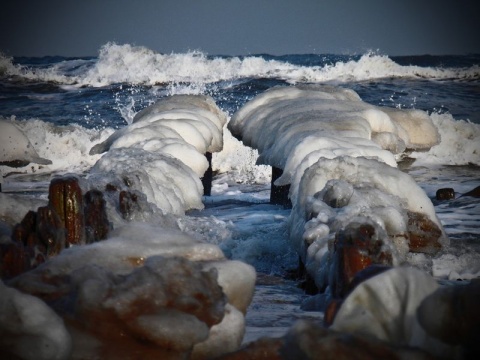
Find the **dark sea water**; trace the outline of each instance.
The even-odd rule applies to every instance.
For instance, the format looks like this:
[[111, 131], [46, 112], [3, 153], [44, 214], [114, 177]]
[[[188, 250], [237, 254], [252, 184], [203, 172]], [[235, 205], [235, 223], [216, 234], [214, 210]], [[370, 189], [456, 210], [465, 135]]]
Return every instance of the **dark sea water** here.
[[[48, 173], [86, 172], [98, 159], [87, 156], [91, 145], [112, 132], [130, 123], [136, 113], [161, 97], [176, 94], [208, 94], [230, 116], [251, 98], [272, 87], [304, 83], [332, 84], [355, 90], [363, 100], [374, 105], [423, 110], [430, 114], [442, 137], [442, 143], [430, 151], [411, 155], [418, 160], [402, 168], [414, 177], [434, 203], [438, 215], [453, 242], [451, 252], [436, 260], [437, 275], [452, 279], [457, 277], [466, 279], [480, 275], [480, 201], [474, 198], [460, 197], [448, 203], [436, 201], [434, 197], [438, 188], [453, 187], [459, 196], [480, 184], [480, 55], [454, 56], [410, 56], [394, 57], [373, 53], [353, 56], [322, 54], [271, 56], [265, 54], [233, 57], [208, 55], [198, 52], [179, 54], [159, 54], [149, 49], [127, 45], [107, 44], [101, 48], [97, 57], [69, 58], [55, 56], [39, 58], [10, 58], [0, 55], [0, 117], [12, 119], [23, 129], [40, 155], [54, 161], [50, 168], [31, 167], [15, 170], [21, 174], [11, 175], [12, 170], [0, 166], [6, 189], [13, 191], [23, 186], [35, 188], [34, 181], [48, 181]], [[289, 212], [282, 208], [268, 205], [269, 170], [254, 165], [256, 154], [227, 138], [225, 142], [226, 154], [215, 159], [214, 166], [218, 172], [214, 185], [214, 196], [205, 200], [207, 207], [205, 212], [191, 217], [216, 217], [218, 222], [208, 222], [213, 234], [212, 241], [218, 242], [227, 256], [249, 262], [260, 272], [278, 278], [275, 282], [264, 281], [259, 285], [257, 298], [247, 319], [250, 323], [249, 339], [270, 332], [276, 326], [282, 331], [300, 315], [299, 304], [305, 295], [284, 277], [296, 264], [297, 259], [286, 242], [286, 220]], [[285, 305], [280, 307], [264, 300], [273, 297]], [[270, 243], [272, 235], [277, 245]], [[39, 177], [44, 172], [47, 177]]]

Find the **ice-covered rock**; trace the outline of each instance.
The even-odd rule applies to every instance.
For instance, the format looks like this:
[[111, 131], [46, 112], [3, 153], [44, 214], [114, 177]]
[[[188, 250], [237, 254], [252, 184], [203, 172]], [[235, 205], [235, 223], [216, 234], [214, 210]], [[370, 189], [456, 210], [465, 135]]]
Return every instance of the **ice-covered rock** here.
[[56, 360], [69, 359], [72, 345], [72, 339], [61, 317], [54, 312], [45, 302], [36, 297], [6, 286], [0, 280], [0, 357], [4, 359], [47, 360]]
[[210, 358], [236, 349], [240, 346], [245, 329], [244, 315], [253, 295], [256, 273], [252, 267], [242, 262], [226, 260], [218, 246], [197, 240], [177, 230], [139, 223], [130, 222], [126, 227], [118, 227], [111, 232], [109, 239], [88, 245], [71, 247], [33, 270], [25, 273], [10, 281], [9, 285], [44, 300], [60, 315], [64, 317], [73, 340], [73, 358], [116, 357], [126, 354], [141, 354], [173, 359], [190, 354], [196, 358]]
[[[399, 267], [384, 272], [359, 284], [344, 301], [335, 317], [332, 327], [334, 330], [372, 337], [397, 346], [404, 346], [417, 347], [437, 356], [451, 358], [459, 354], [460, 349], [442, 342], [433, 336], [427, 333], [419, 321], [417, 310], [425, 298], [435, 292], [440, 285], [429, 275], [422, 271], [412, 268], [403, 268]], [[431, 315], [437, 316], [440, 309], [437, 306], [437, 311], [432, 310]]]

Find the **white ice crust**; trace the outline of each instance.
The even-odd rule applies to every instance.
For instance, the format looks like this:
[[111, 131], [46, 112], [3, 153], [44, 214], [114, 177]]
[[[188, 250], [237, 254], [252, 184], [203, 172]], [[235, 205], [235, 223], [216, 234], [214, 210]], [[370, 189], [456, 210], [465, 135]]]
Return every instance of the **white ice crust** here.
[[328, 251], [328, 244], [339, 230], [352, 222], [370, 223], [376, 230], [377, 236], [384, 238], [384, 245], [392, 252], [394, 264], [403, 262], [409, 249], [406, 237], [409, 211], [424, 214], [441, 229], [443, 234], [441, 241], [447, 242], [442, 226], [427, 195], [409, 175], [397, 169], [396, 159], [407, 149], [426, 150], [440, 142], [439, 134], [429, 115], [421, 110], [404, 110], [374, 106], [364, 102], [353, 90], [323, 85], [300, 85], [285, 87], [275, 87], [264, 92], [250, 101], [234, 115], [228, 125], [229, 130], [246, 145], [258, 149], [260, 163], [271, 165], [283, 170], [283, 174], [275, 181], [275, 185], [290, 185], [289, 196], [293, 206], [289, 223], [290, 239], [317, 285], [324, 283], [324, 277], [327, 270], [322, 268], [326, 263], [322, 259]]
[[[398, 346], [408, 346], [421, 348], [436, 356], [448, 358], [456, 358], [458, 349], [441, 342], [434, 337], [427, 334], [418, 320], [417, 310], [424, 299], [440, 287], [435, 279], [426, 273], [417, 269], [399, 267], [387, 271], [361, 283], [345, 300], [335, 317], [332, 329], [352, 333], [360, 334], [376, 338]], [[433, 312], [430, 316], [438, 316]]]
[[[134, 304], [149, 298], [151, 290], [160, 297], [158, 303], [165, 297], [175, 298], [178, 293], [187, 293], [197, 285], [190, 284], [188, 280], [197, 281], [197, 276], [180, 278], [174, 285], [167, 285], [168, 273], [162, 274], [166, 283], [153, 284], [148, 274], [160, 265], [172, 260], [181, 258], [193, 263], [203, 272], [214, 275], [226, 298], [224, 319], [210, 329], [201, 321], [193, 315], [167, 307], [153, 313], [148, 312], [136, 318], [139, 327], [145, 330], [157, 342], [167, 338], [173, 348], [187, 350], [194, 344], [199, 344], [192, 351], [199, 356], [216, 356], [236, 349], [240, 346], [245, 330], [244, 314], [253, 296], [256, 274], [251, 266], [239, 261], [227, 260], [218, 246], [197, 240], [180, 231], [143, 223], [130, 223], [114, 230], [109, 239], [86, 246], [77, 246], [67, 249], [41, 266], [16, 278], [13, 283], [25, 291], [55, 291], [55, 285], [42, 283], [44, 278], [71, 278], [72, 286], [78, 287], [80, 300], [71, 317], [82, 317], [82, 310], [91, 314], [100, 313], [109, 309], [122, 315], [137, 311]], [[74, 352], [84, 343], [92, 343], [95, 334], [78, 333], [77, 328], [65, 327], [61, 318], [41, 300], [0, 284], [0, 317], [0, 330], [9, 336], [5, 341], [11, 341], [12, 346], [23, 341], [25, 336], [35, 335], [39, 338], [32, 351], [48, 345], [51, 352], [55, 351], [60, 354], [56, 357], [36, 357], [41, 358], [67, 359], [73, 346], [74, 351], [73, 358], [79, 354]], [[35, 317], [15, 325], [18, 317], [8, 315], [11, 311], [6, 311], [8, 306], [13, 306], [19, 311], [35, 311]], [[197, 303], [198, 299], [180, 298], [174, 301]], [[96, 353], [101, 346], [87, 350], [90, 356], [100, 356]], [[171, 267], [172, 276], [178, 276], [173, 263]], [[115, 277], [125, 280], [119, 285]], [[146, 279], [141, 285], [136, 279]], [[93, 342], [100, 345], [99, 339]], [[108, 292], [119, 293], [114, 296]], [[48, 326], [45, 330], [39, 326]]]
[[136, 114], [131, 124], [113, 133], [109, 138], [93, 147], [89, 153], [96, 154], [108, 151], [92, 168], [91, 173], [111, 173], [129, 181], [132, 188], [145, 194], [148, 201], [154, 204], [164, 212], [180, 215], [191, 209], [202, 209], [203, 187], [199, 179], [203, 176], [209, 165], [204, 154], [221, 151], [223, 147], [223, 127], [226, 122], [226, 116], [217, 106], [211, 97], [202, 95], [173, 95], [160, 100]]
[[71, 349], [72, 343], [72, 339], [61, 317], [56, 314], [49, 306], [40, 299], [34, 296], [23, 293], [15, 289], [5, 286], [0, 280], [0, 356], [15, 355], [22, 359], [30, 360], [57, 360], [68, 359]]

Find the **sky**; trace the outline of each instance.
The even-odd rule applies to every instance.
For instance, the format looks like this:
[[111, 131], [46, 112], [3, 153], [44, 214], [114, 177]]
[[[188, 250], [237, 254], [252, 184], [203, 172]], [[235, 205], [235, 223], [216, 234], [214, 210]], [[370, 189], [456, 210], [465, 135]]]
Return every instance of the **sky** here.
[[268, 53], [273, 55], [313, 53], [358, 54], [373, 50], [386, 55], [451, 54], [480, 53], [480, 23], [478, 19], [480, 4], [479, 0], [134, 0], [5, 0], [0, 9], [0, 51], [9, 56], [42, 56], [51, 55], [74, 56], [96, 56], [102, 45], [111, 42], [143, 46], [161, 53], [178, 53], [197, 50], [210, 55], [246, 55]]

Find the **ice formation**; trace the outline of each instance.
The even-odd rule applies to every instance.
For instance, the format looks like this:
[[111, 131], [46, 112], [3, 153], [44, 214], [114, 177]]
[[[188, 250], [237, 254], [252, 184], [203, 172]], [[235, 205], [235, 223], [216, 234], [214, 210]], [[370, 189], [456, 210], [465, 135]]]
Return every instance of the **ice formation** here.
[[[242, 262], [227, 260], [220, 249], [215, 245], [198, 241], [179, 231], [141, 223], [130, 223], [124, 227], [116, 229], [109, 239], [86, 246], [77, 246], [67, 249], [41, 266], [12, 280], [9, 284], [25, 293], [36, 294], [25, 300], [25, 307], [36, 305], [47, 310], [38, 313], [39, 323], [46, 322], [50, 324], [49, 332], [41, 332], [37, 335], [40, 346], [49, 341], [54, 333], [63, 334], [58, 359], [71, 358], [95, 358], [99, 356], [118, 357], [124, 351], [175, 358], [189, 353], [195, 358], [206, 358], [235, 350], [240, 345], [245, 329], [244, 315], [253, 295], [256, 275], [252, 267]], [[11, 334], [14, 339], [19, 339], [31, 332], [38, 331], [31, 325], [25, 324], [25, 328]], [[20, 306], [14, 289], [3, 287], [3, 291], [14, 294], [6, 298], [15, 303], [7, 306]], [[19, 354], [15, 341], [3, 348], [8, 353]], [[3, 318], [2, 328], [13, 327], [13, 318]], [[45, 303], [49, 305], [64, 318], [50, 318], [53, 313]]]
[[[335, 330], [370, 336], [398, 346], [408, 346], [421, 348], [439, 357], [458, 358], [459, 349], [445, 343], [427, 333], [419, 321], [417, 311], [423, 300], [436, 291], [439, 286], [434, 278], [422, 271], [410, 268], [394, 268], [361, 283], [345, 300], [335, 318], [332, 328]], [[438, 317], [438, 313], [430, 313], [433, 318]]]
[[220, 151], [223, 147], [223, 127], [226, 122], [226, 116], [217, 106], [211, 97], [200, 95], [174, 95], [162, 99], [136, 114], [132, 124], [115, 132], [103, 142], [92, 147], [90, 154], [96, 154], [108, 151], [93, 167], [91, 173], [110, 173], [128, 182], [130, 187], [145, 194], [148, 201], [153, 203], [165, 213], [184, 214], [186, 210], [203, 208], [202, 200], [203, 188], [200, 180], [209, 166], [205, 154]]
[[[447, 239], [429, 198], [410, 176], [398, 170], [396, 161], [406, 149], [423, 150], [428, 149], [439, 142], [439, 134], [430, 117], [425, 112], [417, 110], [403, 110], [374, 106], [364, 102], [353, 90], [323, 85], [300, 85], [287, 87], [277, 87], [267, 90], [250, 101], [234, 115], [228, 125], [231, 132], [246, 145], [259, 150], [259, 162], [283, 169], [283, 174], [275, 181], [275, 185], [290, 185], [289, 196], [293, 206], [290, 219], [290, 238], [318, 287], [325, 288], [325, 275], [332, 264], [327, 259], [337, 232], [351, 223], [363, 223], [371, 225], [377, 237], [382, 239], [384, 250], [390, 254], [394, 265], [404, 261], [409, 250], [411, 225], [419, 216], [438, 227], [438, 245], [447, 243]], [[427, 246], [424, 251], [435, 251]]]

